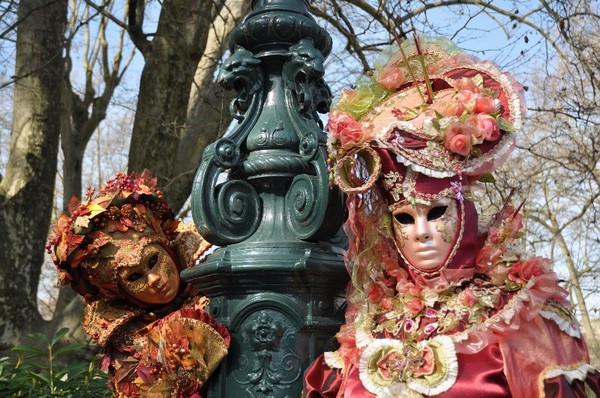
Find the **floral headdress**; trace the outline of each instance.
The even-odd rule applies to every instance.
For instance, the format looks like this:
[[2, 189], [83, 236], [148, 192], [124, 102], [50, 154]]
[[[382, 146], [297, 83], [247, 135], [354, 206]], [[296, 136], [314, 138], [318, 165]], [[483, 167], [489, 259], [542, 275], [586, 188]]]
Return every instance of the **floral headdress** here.
[[[328, 125], [330, 162], [336, 183], [347, 193], [365, 192], [378, 180], [381, 169], [380, 160], [375, 149], [382, 149], [393, 153], [398, 163], [433, 178], [464, 177], [473, 180], [491, 172], [503, 162], [514, 145], [514, 132], [521, 127], [524, 105], [522, 86], [492, 63], [463, 54], [449, 39], [417, 37], [413, 40], [408, 40], [384, 54], [388, 59], [378, 65], [372, 76], [360, 78], [355, 89], [345, 90], [331, 113]], [[350, 176], [358, 162], [363, 166], [362, 177]]]
[[[97, 195], [93, 188], [88, 188], [87, 198], [84, 202], [73, 197], [69, 204], [69, 216], [62, 214], [55, 225], [53, 234], [46, 246], [58, 270], [60, 281], [69, 285], [88, 301], [94, 301], [100, 298], [108, 299], [124, 297], [116, 281], [117, 268], [134, 265], [138, 262], [141, 250], [146, 244], [159, 243], [166, 247], [167, 243], [174, 238], [178, 224], [170, 207], [164, 200], [160, 191], [156, 189], [157, 178], [151, 176], [147, 169], [142, 174], [132, 173], [128, 176], [124, 173], [119, 173], [102, 187]], [[130, 239], [118, 239], [116, 235], [132, 230], [139, 232], [137, 242]], [[120, 253], [119, 258], [114, 257], [116, 252]]]

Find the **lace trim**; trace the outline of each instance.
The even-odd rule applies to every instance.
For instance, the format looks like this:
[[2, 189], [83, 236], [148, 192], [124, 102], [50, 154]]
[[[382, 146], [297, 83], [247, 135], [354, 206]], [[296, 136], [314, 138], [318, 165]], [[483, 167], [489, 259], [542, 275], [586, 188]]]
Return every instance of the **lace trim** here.
[[546, 302], [543, 306], [540, 315], [544, 318], [555, 322], [559, 328], [561, 330], [569, 335], [570, 337], [581, 338], [581, 332], [578, 324], [573, 318], [569, 310], [558, 303], [550, 302]]
[[324, 360], [325, 362], [330, 368], [335, 369], [340, 369], [343, 371], [345, 367], [344, 364], [343, 360], [339, 352], [335, 351], [336, 352], [325, 352], [324, 355]]
[[561, 366], [553, 365], [549, 366], [542, 371], [538, 379], [538, 389], [540, 392], [540, 397], [545, 398], [544, 381], [559, 376], [564, 376], [570, 385], [575, 380], [583, 381], [587, 378], [587, 374], [596, 370], [589, 364], [582, 361], [568, 365], [559, 365]]

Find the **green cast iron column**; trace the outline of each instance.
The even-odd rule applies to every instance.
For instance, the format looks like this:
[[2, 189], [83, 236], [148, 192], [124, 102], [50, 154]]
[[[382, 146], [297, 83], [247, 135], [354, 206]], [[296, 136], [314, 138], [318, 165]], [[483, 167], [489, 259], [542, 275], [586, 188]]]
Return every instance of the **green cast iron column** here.
[[348, 280], [341, 256], [326, 241], [339, 230], [343, 219], [343, 198], [338, 190], [329, 186], [323, 128], [317, 113], [327, 112], [332, 94], [323, 79], [323, 63], [331, 48], [331, 38], [325, 30], [318, 26], [307, 10], [307, 0], [254, 0], [252, 13], [232, 33], [229, 44], [232, 54], [223, 66], [218, 78], [223, 86], [239, 93], [229, 108], [238, 122], [237, 129], [206, 148], [195, 179], [192, 200], [193, 218], [199, 230], [207, 240], [221, 246], [201, 265], [185, 271], [181, 276], [212, 298], [210, 310], [216, 319], [230, 330], [232, 337], [230, 353], [208, 385], [208, 396], [212, 398], [274, 397], [300, 397], [304, 369], [324, 350], [332, 348], [333, 338], [341, 323], [340, 298]]

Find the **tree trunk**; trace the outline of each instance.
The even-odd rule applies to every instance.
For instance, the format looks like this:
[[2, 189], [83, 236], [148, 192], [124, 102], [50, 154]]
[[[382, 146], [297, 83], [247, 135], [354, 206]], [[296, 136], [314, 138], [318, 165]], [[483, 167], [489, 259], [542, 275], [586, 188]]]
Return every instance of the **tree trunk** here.
[[215, 73], [228, 46], [228, 36], [231, 31], [250, 10], [250, 2], [241, 2], [237, 0], [227, 0], [213, 23], [213, 27], [210, 31], [204, 54], [197, 67], [190, 95], [190, 102], [187, 118], [187, 122], [183, 131], [177, 154], [176, 170], [168, 191], [168, 197], [173, 208], [177, 213], [190, 195], [194, 176], [201, 159], [204, 148], [224, 132], [232, 120], [229, 110], [229, 104], [235, 94], [234, 90], [228, 91], [223, 90], [214, 80]]
[[67, 11], [67, 0], [21, 0], [19, 7], [19, 23], [17, 33], [15, 82], [11, 147], [5, 175], [0, 185], [0, 294], [0, 344], [4, 345], [18, 341], [23, 332], [31, 331], [33, 327], [39, 330], [42, 319], [37, 309], [36, 298], [40, 270], [43, 260], [43, 247], [47, 238], [52, 211], [60, 127], [60, 101], [63, 66], [62, 54]]
[[[163, 3], [156, 33], [152, 41], [146, 41], [144, 35], [133, 25], [130, 31], [132, 39], [144, 56], [145, 62], [140, 82], [140, 87], [129, 155], [129, 171], [140, 171], [148, 167], [159, 179], [159, 186], [165, 188], [167, 199], [171, 199], [168, 194], [168, 186], [174, 177], [177, 151], [186, 121], [190, 92], [196, 68], [204, 51], [213, 16], [213, 1], [168, 0]], [[130, 10], [138, 13], [141, 7], [132, 3]], [[135, 18], [130, 16], [130, 25]]]
[[580, 283], [577, 269], [574, 263], [568, 246], [559, 227], [557, 220], [553, 215], [550, 215], [550, 219], [554, 231], [553, 231], [563, 255], [569, 274], [569, 279], [573, 288], [581, 318], [581, 323], [585, 336], [587, 345], [592, 352], [596, 353], [600, 352], [600, 344], [597, 337], [597, 333], [594, 333], [592, 322], [590, 318], [585, 299]]

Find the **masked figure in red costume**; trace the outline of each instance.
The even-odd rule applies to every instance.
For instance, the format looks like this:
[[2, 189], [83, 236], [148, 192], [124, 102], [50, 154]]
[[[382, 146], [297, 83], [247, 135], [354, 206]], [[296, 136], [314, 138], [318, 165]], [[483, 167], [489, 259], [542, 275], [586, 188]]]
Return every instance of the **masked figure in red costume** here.
[[213, 321], [203, 310], [208, 303], [208, 298], [196, 296], [191, 286], [180, 280], [179, 273], [183, 268], [190, 267], [210, 245], [202, 239], [193, 226], [177, 223], [170, 208], [156, 188], [156, 179], [146, 171], [141, 175], [134, 173], [128, 176], [121, 173], [104, 185], [97, 195], [90, 189], [87, 200], [81, 202], [74, 198], [70, 204], [70, 216], [63, 214], [57, 222], [47, 248], [52, 253], [61, 281], [83, 296], [87, 304], [83, 329], [101, 348], [100, 368], [109, 373], [109, 386], [115, 397], [146, 397], [199, 398], [199, 389], [227, 354], [230, 337], [227, 330]]
[[462, 53], [449, 40], [420, 37], [395, 48], [370, 78], [360, 79], [356, 89], [345, 91], [330, 115], [328, 148], [335, 182], [348, 194], [349, 217], [345, 227], [350, 242], [345, 261], [353, 280], [348, 290], [346, 321], [337, 336], [341, 348], [320, 357], [305, 374], [305, 398], [414, 397], [600, 397], [600, 373], [589, 365], [588, 351], [570, 311], [571, 305], [547, 259], [522, 254], [516, 241], [522, 225], [522, 215], [508, 204], [482, 228], [469, 192], [477, 180], [493, 171], [506, 160], [525, 111], [521, 85], [491, 62], [484, 62]]

